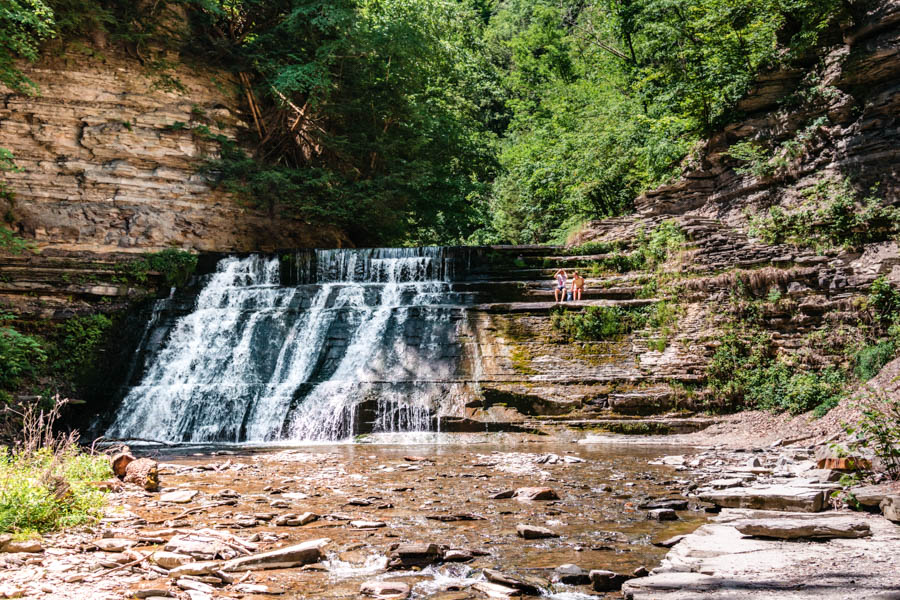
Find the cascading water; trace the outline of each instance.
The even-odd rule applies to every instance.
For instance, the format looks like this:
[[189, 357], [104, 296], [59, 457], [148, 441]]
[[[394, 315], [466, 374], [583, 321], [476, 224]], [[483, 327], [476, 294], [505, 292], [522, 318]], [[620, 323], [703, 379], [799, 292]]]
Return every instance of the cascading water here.
[[160, 349], [152, 357], [140, 383], [128, 391], [106, 436], [118, 438], [142, 438], [175, 441], [291, 441], [343, 439], [360, 431], [426, 431], [433, 428], [440, 402], [458, 392], [459, 352], [448, 351], [456, 342], [456, 324], [462, 317], [462, 294], [450, 291], [453, 262], [440, 247], [403, 249], [323, 250], [296, 254], [286, 266], [283, 259], [258, 256], [222, 259], [198, 296], [191, 312], [176, 319]]

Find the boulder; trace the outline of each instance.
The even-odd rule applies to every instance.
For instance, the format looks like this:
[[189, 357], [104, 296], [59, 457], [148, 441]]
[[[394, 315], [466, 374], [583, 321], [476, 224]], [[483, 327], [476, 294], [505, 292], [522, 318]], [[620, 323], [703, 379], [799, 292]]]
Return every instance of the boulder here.
[[153, 492], [158, 491], [159, 487], [158, 462], [151, 459], [143, 458], [132, 461], [127, 464], [124, 482], [140, 486], [147, 491]]
[[559, 537], [559, 535], [547, 528], [538, 526], [523, 524], [519, 524], [516, 530], [518, 536], [527, 539], [535, 539]]
[[43, 551], [42, 541], [39, 539], [33, 539], [16, 541], [11, 538], [11, 536], [3, 536], [8, 538], [4, 543], [0, 544], [0, 552], [13, 553], [38, 553]]
[[586, 585], [591, 583], [589, 572], [574, 564], [564, 564], [556, 568], [552, 577], [552, 582], [562, 583], [568, 585]]
[[360, 593], [364, 595], [386, 600], [399, 600], [409, 597], [411, 589], [409, 585], [403, 582], [391, 581], [367, 581], [362, 584], [360, 588]]
[[404, 543], [396, 546], [389, 555], [389, 562], [388, 566], [392, 568], [403, 568], [415, 566], [421, 567], [441, 561], [442, 556], [442, 552], [440, 547], [435, 544], [423, 543]]
[[516, 500], [525, 501], [554, 500], [558, 500], [559, 498], [558, 494], [552, 489], [548, 487], [526, 487], [516, 489], [513, 496]]
[[463, 549], [448, 549], [443, 554], [442, 561], [449, 562], [466, 562], [473, 559], [474, 555], [471, 551]]
[[120, 479], [125, 477], [128, 464], [136, 460], [134, 456], [127, 452], [121, 452], [110, 456], [110, 465], [114, 475]]
[[324, 556], [322, 549], [330, 540], [326, 538], [322, 538], [274, 550], [229, 560], [223, 565], [222, 570], [227, 572], [253, 570], [288, 568], [319, 562]]
[[871, 530], [867, 523], [860, 521], [830, 519], [826, 521], [819, 521], [815, 519], [804, 519], [774, 518], [772, 519], [756, 519], [737, 522], [732, 525], [742, 534], [757, 537], [784, 539], [811, 539], [854, 538], [867, 537], [871, 535]]
[[616, 591], [620, 590], [624, 582], [632, 577], [606, 570], [591, 570], [589, 575], [593, 590], [601, 592]]
[[507, 499], [511, 498], [516, 494], [515, 490], [505, 490], [491, 495], [490, 494], [489, 499]]
[[648, 511], [648, 518], [660, 521], [678, 520], [678, 517], [675, 511], [669, 508], [661, 508]]
[[888, 494], [887, 490], [883, 486], [875, 485], [870, 486], [856, 487], [849, 490], [858, 503], [869, 508], [874, 508], [878, 507], [882, 501]]

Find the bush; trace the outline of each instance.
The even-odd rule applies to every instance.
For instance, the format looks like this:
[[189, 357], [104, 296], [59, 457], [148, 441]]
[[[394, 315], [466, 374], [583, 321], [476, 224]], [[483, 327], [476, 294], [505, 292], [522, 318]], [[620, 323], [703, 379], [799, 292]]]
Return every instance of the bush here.
[[54, 369], [71, 380], [77, 380], [90, 371], [97, 364], [98, 352], [106, 339], [106, 335], [112, 325], [111, 319], [103, 314], [92, 315], [72, 318], [59, 325], [57, 329], [52, 365]]
[[[39, 367], [46, 359], [45, 350], [37, 339], [23, 334], [8, 326], [0, 326], [0, 391], [7, 392], [11, 391], [18, 386], [22, 377], [34, 375]], [[13, 319], [11, 315], [0, 313], [0, 323]]]
[[563, 332], [569, 340], [593, 341], [613, 338], [628, 333], [637, 328], [641, 327], [646, 323], [647, 317], [645, 313], [638, 309], [627, 309], [616, 306], [589, 306], [582, 312], [569, 312], [564, 309], [552, 314], [551, 321], [553, 328]]
[[126, 263], [117, 267], [117, 272], [127, 280], [139, 283], [146, 283], [150, 272], [156, 272], [162, 274], [169, 286], [176, 286], [185, 285], [197, 266], [198, 257], [190, 252], [172, 248], [160, 252], [144, 254], [140, 259]]
[[883, 340], [876, 343], [867, 345], [858, 350], [853, 357], [855, 365], [854, 372], [861, 381], [867, 381], [876, 375], [881, 369], [885, 365], [892, 360], [896, 352], [896, 346], [894, 341], [890, 340]]
[[881, 392], [863, 398], [860, 402], [862, 417], [856, 426], [844, 426], [848, 434], [856, 434], [856, 441], [851, 444], [851, 448], [870, 448], [884, 464], [888, 476], [894, 480], [900, 480], [900, 399], [892, 398]]
[[608, 242], [604, 241], [591, 241], [580, 245], [567, 248], [562, 253], [567, 256], [578, 256], [602, 254], [607, 254], [615, 252], [621, 249], [622, 244], [617, 241]]
[[873, 312], [875, 320], [882, 326], [889, 326], [898, 320], [898, 316], [900, 316], [900, 291], [894, 288], [883, 275], [873, 281], [867, 301], [867, 305]]

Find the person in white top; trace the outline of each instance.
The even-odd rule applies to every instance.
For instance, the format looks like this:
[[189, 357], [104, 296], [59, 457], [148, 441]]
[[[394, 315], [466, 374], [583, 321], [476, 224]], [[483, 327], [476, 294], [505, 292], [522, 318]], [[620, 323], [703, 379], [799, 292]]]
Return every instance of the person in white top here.
[[555, 273], [556, 287], [554, 291], [555, 300], [558, 304], [566, 300], [566, 288], [567, 276], [564, 269], [560, 269]]

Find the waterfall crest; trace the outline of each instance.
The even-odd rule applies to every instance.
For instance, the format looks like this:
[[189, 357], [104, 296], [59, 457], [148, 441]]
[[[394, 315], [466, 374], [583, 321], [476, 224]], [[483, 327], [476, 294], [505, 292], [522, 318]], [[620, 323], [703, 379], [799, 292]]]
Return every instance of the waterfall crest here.
[[454, 392], [460, 353], [447, 350], [457, 341], [456, 325], [463, 312], [460, 295], [451, 291], [453, 261], [442, 248], [312, 250], [282, 257], [251, 256], [222, 258], [198, 295], [191, 311], [175, 320], [136, 385], [129, 389], [106, 436], [120, 438], [141, 438], [193, 442], [222, 441], [296, 441], [344, 439], [364, 430], [380, 432], [425, 431], [433, 428], [439, 403]]

